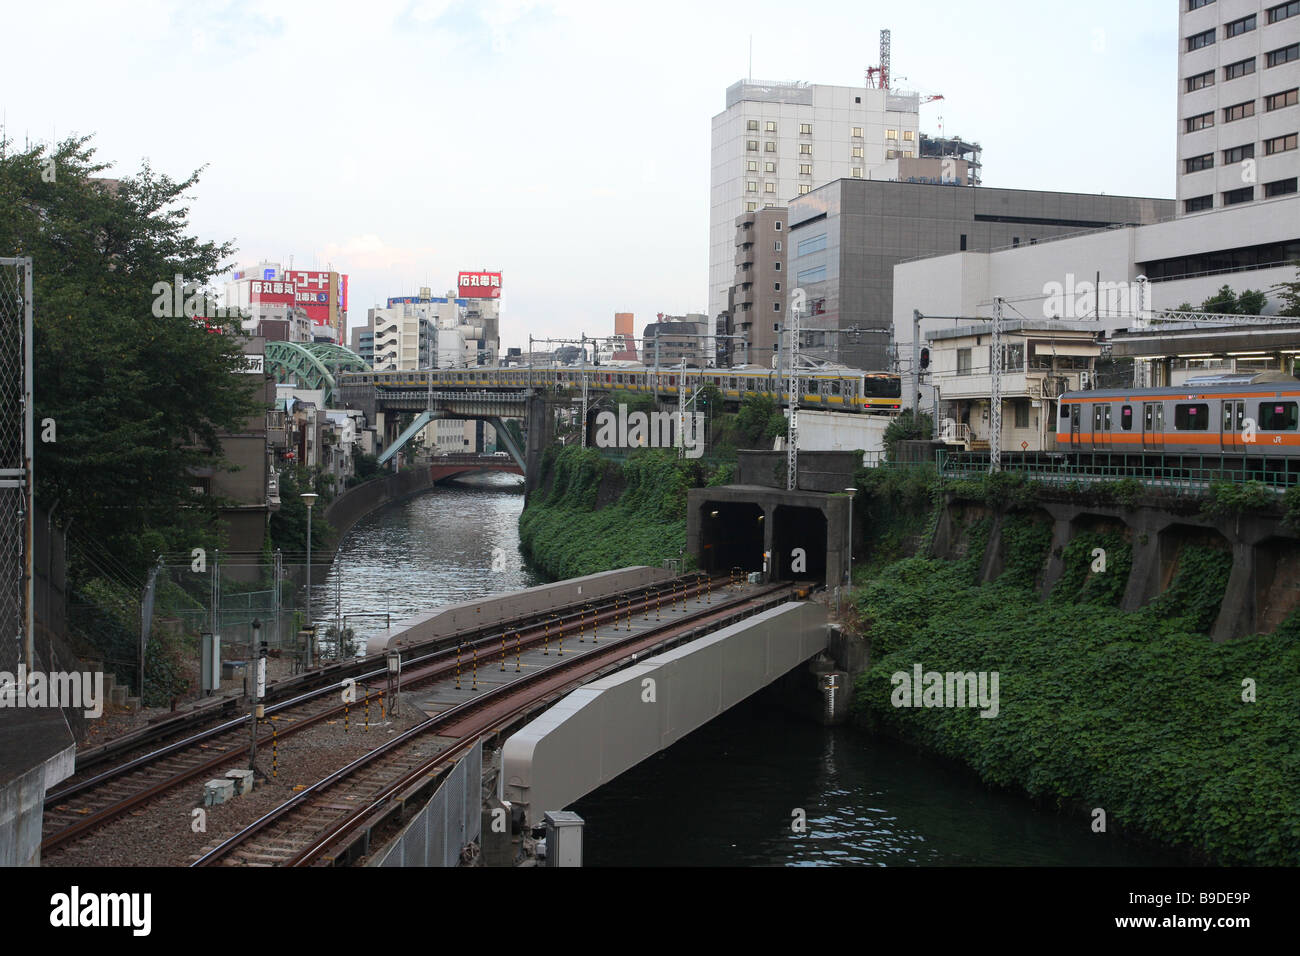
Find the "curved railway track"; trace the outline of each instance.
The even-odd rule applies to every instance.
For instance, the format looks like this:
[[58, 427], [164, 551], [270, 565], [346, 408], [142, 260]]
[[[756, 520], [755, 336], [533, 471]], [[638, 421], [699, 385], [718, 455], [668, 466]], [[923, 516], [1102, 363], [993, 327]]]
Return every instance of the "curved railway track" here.
[[615, 669], [634, 654], [692, 639], [699, 633], [745, 618], [787, 600], [797, 585], [786, 583], [770, 586], [620, 638], [609, 639], [596, 649], [537, 669], [427, 719], [300, 792], [253, 823], [203, 854], [192, 865], [302, 866], [336, 862], [328, 852], [375, 815], [393, 797], [471, 745], [483, 734], [514, 721], [535, 709], [540, 702], [559, 695], [596, 674]]
[[[218, 770], [247, 755], [250, 745], [249, 714], [242, 714], [148, 751], [93, 776], [73, 782], [47, 795], [44, 808], [42, 854], [84, 837], [117, 818], [186, 783], [214, 775]], [[405, 691], [468, 669], [466, 655], [477, 656], [481, 663], [496, 659], [498, 654], [553, 644], [635, 614], [662, 614], [663, 608], [703, 593], [711, 596], [715, 585], [720, 586], [727, 578], [710, 578], [697, 574], [673, 579], [633, 591], [634, 598], [623, 592], [583, 605], [574, 603], [545, 614], [531, 615], [500, 625], [474, 629], [469, 635], [429, 642], [405, 649], [400, 689]], [[342, 716], [347, 707], [340, 692], [346, 680], [355, 680], [361, 694], [370, 681], [386, 681], [387, 671], [380, 654], [335, 669], [320, 686], [268, 705], [264, 713], [277, 718], [276, 736], [281, 740], [328, 720]], [[258, 748], [270, 743], [272, 731], [259, 731]]]

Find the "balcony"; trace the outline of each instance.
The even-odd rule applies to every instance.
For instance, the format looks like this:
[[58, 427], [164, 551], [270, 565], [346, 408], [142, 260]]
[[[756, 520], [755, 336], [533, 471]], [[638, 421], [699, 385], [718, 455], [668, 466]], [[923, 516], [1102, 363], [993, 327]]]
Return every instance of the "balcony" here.
[[[1001, 383], [1001, 391], [1003, 399], [1026, 398], [1035, 400], [1056, 399], [1062, 394], [1079, 388], [1079, 371], [1073, 371], [1053, 373], [1047, 370], [1004, 372]], [[973, 400], [990, 398], [992, 389], [992, 377], [989, 373], [969, 374], [958, 374], [935, 372], [934, 384], [938, 386], [943, 400]]]

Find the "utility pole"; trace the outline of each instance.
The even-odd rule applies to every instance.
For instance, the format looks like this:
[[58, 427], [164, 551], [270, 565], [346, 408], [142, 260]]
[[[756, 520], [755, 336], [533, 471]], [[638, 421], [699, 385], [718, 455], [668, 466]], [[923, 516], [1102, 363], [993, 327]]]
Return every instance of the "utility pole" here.
[[791, 299], [795, 306], [791, 311], [790, 378], [789, 376], [787, 447], [787, 490], [797, 490], [798, 478], [797, 474], [798, 460], [798, 427], [797, 420], [799, 377], [798, 373], [801, 308], [803, 293], [801, 289], [796, 289]]
[[587, 444], [588, 384], [586, 346], [587, 339], [585, 333], [581, 333], [582, 369], [581, 379], [582, 383], [581, 410], [581, 447], [585, 449]]
[[1002, 335], [1004, 299], [1000, 296], [995, 298], [995, 304], [992, 328], [991, 361], [990, 454], [990, 468], [993, 473], [1001, 470], [1000, 454], [1002, 410]]

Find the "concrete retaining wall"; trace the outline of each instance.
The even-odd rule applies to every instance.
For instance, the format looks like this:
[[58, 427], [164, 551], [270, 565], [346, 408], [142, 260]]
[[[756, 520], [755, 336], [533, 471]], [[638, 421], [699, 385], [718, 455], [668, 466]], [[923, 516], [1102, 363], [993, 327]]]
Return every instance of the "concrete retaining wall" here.
[[537, 822], [547, 810], [560, 810], [655, 753], [667, 747], [827, 647], [826, 606], [807, 602], [790, 602], [579, 688], [509, 739], [503, 749], [504, 798], [523, 806], [527, 821]]
[[364, 516], [386, 505], [424, 491], [433, 486], [429, 468], [417, 467], [385, 478], [372, 480], [348, 490], [334, 499], [325, 510], [325, 517], [337, 531], [336, 544], [344, 539], [352, 526]]
[[448, 636], [463, 629], [491, 625], [518, 617], [539, 613], [582, 601], [598, 600], [625, 589], [643, 587], [672, 577], [671, 572], [658, 568], [636, 566], [562, 581], [445, 606], [429, 613], [399, 624], [395, 633], [370, 638], [366, 653], [376, 653], [386, 649]]

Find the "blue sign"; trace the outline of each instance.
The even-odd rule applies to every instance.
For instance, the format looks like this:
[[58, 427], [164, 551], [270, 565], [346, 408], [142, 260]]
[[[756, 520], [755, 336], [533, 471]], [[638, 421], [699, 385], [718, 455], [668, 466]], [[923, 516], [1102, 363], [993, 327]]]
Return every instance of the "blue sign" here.
[[272, 268], [273, 269], [265, 269], [263, 276], [264, 280], [274, 280], [276, 270]]

